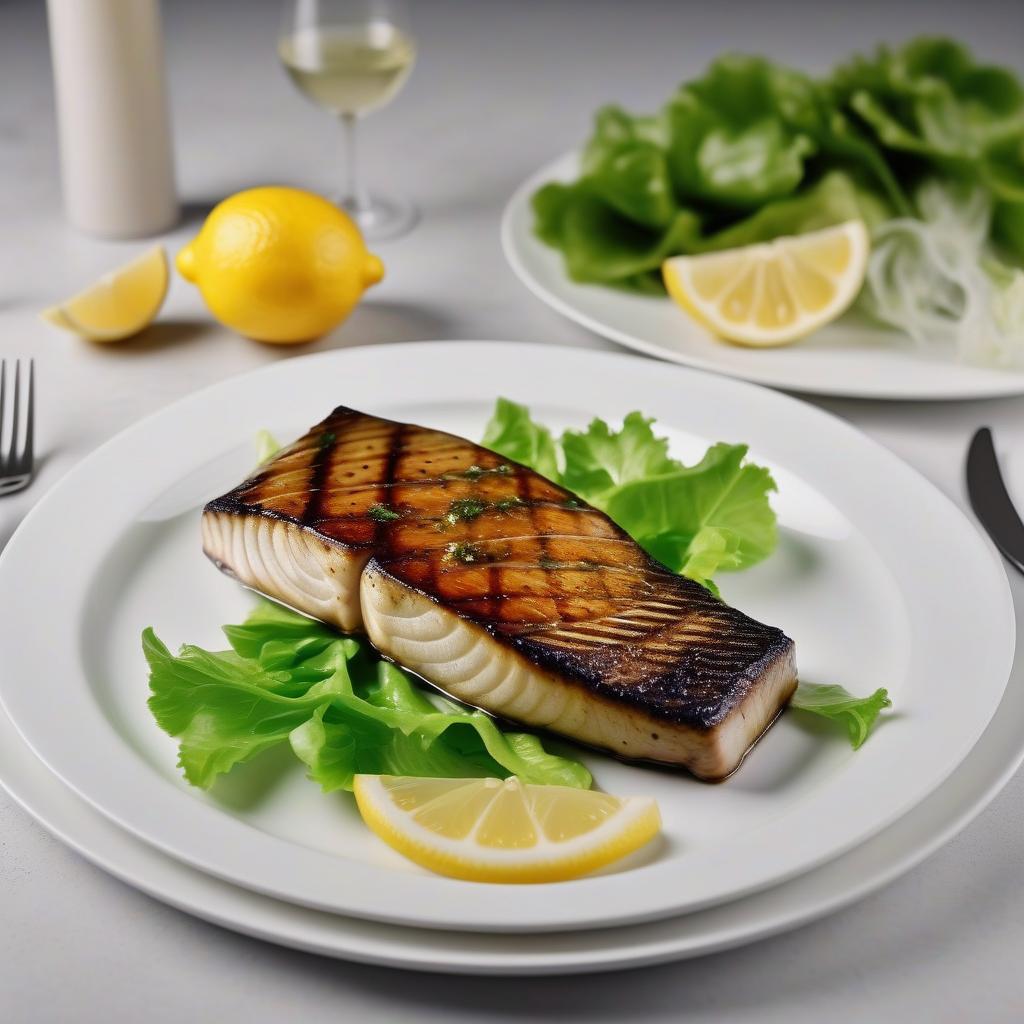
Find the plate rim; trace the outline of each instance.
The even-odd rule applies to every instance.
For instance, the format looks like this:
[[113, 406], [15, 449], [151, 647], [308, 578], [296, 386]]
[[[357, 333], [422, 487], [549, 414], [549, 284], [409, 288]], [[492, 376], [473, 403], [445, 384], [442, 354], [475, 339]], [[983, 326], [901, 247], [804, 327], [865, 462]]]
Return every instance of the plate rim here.
[[531, 219], [530, 198], [537, 189], [547, 183], [560, 180], [577, 173], [582, 150], [572, 148], [531, 174], [514, 189], [502, 212], [499, 231], [501, 248], [506, 261], [521, 284], [540, 301], [566, 318], [597, 335], [627, 348], [664, 361], [722, 375], [797, 394], [888, 401], [937, 402], [994, 399], [1024, 395], [1024, 371], [1017, 372], [1015, 382], [1013, 372], [953, 363], [960, 375], [968, 378], [979, 372], [1001, 375], [1002, 379], [993, 379], [985, 386], [952, 386], [926, 391], [896, 388], [869, 390], [862, 387], [844, 387], [842, 383], [813, 385], [792, 383], [782, 374], [757, 371], [747, 372], [698, 356], [670, 352], [663, 346], [614, 327], [591, 315], [551, 289], [532, 272], [516, 239], [519, 229]]
[[[20, 551], [26, 531], [32, 529], [31, 525], [50, 504], [56, 503], [65, 489], [70, 490], [79, 476], [86, 476], [102, 452], [109, 452], [131, 435], [144, 435], [143, 426], [165, 417], [170, 423], [192, 404], [208, 400], [205, 396], [243, 387], [259, 374], [286, 376], [296, 371], [287, 368], [331, 361], [343, 362], [361, 357], [372, 362], [384, 355], [380, 349], [366, 347], [311, 355], [275, 364], [219, 383], [160, 410], [117, 435], [95, 452], [81, 461], [36, 507], [26, 519], [0, 558], [0, 578], [13, 557], [12, 552]], [[749, 384], [680, 367], [679, 374], [693, 377], [711, 389], [756, 393], [767, 403], [801, 409], [801, 415], [809, 415], [832, 423], [832, 429], [847, 433], [847, 437], [870, 449], [874, 458], [879, 459], [916, 481], [916, 486], [924, 486], [932, 497], [945, 505], [970, 532], [971, 536], [981, 539], [962, 512], [951, 500], [911, 467], [848, 423], [833, 415], [786, 396]], [[492, 928], [507, 930], [560, 930], [605, 926], [659, 917], [667, 917], [680, 911], [678, 907], [660, 908], [654, 913], [643, 912], [609, 917], [607, 913], [590, 909], [590, 916], [569, 924], [562, 922], [555, 924], [525, 917], [515, 922], [504, 921], [500, 924], [481, 920], [477, 913], [455, 919], [432, 920], [408, 914], [397, 915], [381, 912], [378, 907], [371, 905], [354, 909], [333, 905], [329, 908], [339, 912], [431, 928], [464, 928], [470, 930], [486, 930]], [[643, 365], [621, 354], [580, 352], [576, 349], [534, 345], [528, 347], [535, 353], [550, 356], [553, 352], [571, 361], [577, 359], [600, 360], [621, 365], [639, 366]], [[117, 819], [98, 797], [86, 792], [39, 751], [31, 737], [25, 736], [29, 743], [44, 762], [73, 789], [102, 811]], [[1010, 609], [1010, 621], [1007, 676], [1013, 653], [1012, 605], [1005, 573], [990, 546], [984, 548], [997, 569], [1002, 582], [1004, 607]], [[464, 361], [470, 343], [464, 342], [408, 343], [400, 348], [423, 352], [425, 347], [448, 347]], [[507, 352], [509, 346], [520, 352], [524, 346], [520, 343], [492, 343], [475, 343], [487, 350], [488, 360], [493, 361], [495, 347]], [[732, 899], [752, 889], [733, 889], [719, 900]], [[200, 866], [206, 870], [224, 877], [236, 877], [217, 870], [207, 863]], [[122, 826], [141, 835], [140, 827], [123, 821]], [[395, 346], [388, 346], [388, 359], [398, 358], [400, 354], [394, 351]], [[24, 737], [25, 731], [12, 713], [15, 724]], [[10, 712], [9, 693], [3, 696], [5, 706]], [[329, 860], [336, 866], [337, 861], [328, 854], [317, 854]], [[788, 876], [779, 876], [762, 885], [773, 884]], [[259, 891], [267, 891], [258, 885], [242, 882]], [[313, 906], [321, 905], [317, 900], [302, 900]], [[220, 818], [226, 820], [227, 816], [208, 808]], [[693, 903], [685, 908], [690, 909], [707, 903]], [[865, 835], [856, 836], [856, 842], [864, 841]], [[249, 827], [231, 819], [239, 828]], [[836, 850], [829, 856], [838, 856], [843, 850]], [[804, 864], [799, 870], [810, 870], [810, 865]], [[956, 767], [955, 763], [950, 765], [946, 775]], [[387, 876], [394, 879], [394, 873], [385, 870]], [[167, 846], [157, 843], [165, 849], [173, 849], [173, 845]], [[270, 894], [280, 896], [280, 892], [270, 890]], [[886, 822], [880, 822], [877, 827], [882, 828]], [[183, 857], [179, 849], [174, 855]], [[150, 835], [147, 841], [156, 842]], [[466, 883], [453, 883], [458, 887]], [[847, 848], [855, 843], [852, 839]], [[560, 895], [567, 898], [564, 890]]]

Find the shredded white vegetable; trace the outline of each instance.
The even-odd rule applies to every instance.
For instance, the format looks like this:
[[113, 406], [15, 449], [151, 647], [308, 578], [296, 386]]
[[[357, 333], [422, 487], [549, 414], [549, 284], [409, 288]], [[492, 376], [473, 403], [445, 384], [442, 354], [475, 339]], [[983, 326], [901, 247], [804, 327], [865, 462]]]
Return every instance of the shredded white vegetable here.
[[871, 313], [880, 320], [903, 331], [920, 344], [949, 343], [963, 362], [1003, 367], [1024, 364], [1024, 271], [999, 263], [990, 251], [988, 239], [992, 205], [984, 190], [959, 191], [931, 181], [921, 188], [916, 200], [923, 219], [899, 218], [882, 223], [876, 230], [865, 282], [864, 301]]

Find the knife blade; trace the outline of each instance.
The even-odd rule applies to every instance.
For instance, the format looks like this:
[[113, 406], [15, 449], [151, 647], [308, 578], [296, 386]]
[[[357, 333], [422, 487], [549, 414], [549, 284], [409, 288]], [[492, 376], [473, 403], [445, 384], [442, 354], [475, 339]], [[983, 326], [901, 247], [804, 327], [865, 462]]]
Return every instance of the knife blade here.
[[1000, 551], [1020, 572], [1024, 573], [1024, 524], [1017, 512], [1005, 485], [999, 466], [990, 429], [984, 426], [976, 432], [969, 446], [966, 464], [966, 480], [969, 499], [976, 516]]

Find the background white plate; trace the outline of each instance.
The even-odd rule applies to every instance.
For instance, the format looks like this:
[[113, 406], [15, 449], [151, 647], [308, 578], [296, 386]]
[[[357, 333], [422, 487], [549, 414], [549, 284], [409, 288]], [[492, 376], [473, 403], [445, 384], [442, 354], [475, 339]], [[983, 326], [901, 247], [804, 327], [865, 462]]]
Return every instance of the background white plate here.
[[537, 172], [516, 191], [504, 211], [501, 232], [503, 250], [515, 273], [538, 298], [570, 319], [611, 340], [650, 355], [776, 387], [817, 394], [885, 399], [943, 399], [976, 398], [1024, 394], [1024, 371], [998, 370], [962, 365], [943, 347], [918, 347], [906, 336], [879, 328], [853, 313], [795, 346], [760, 350], [722, 344], [666, 298], [634, 295], [601, 286], [576, 284], [567, 278], [560, 253], [540, 242], [533, 233], [532, 194], [549, 181], [570, 181], [578, 177], [579, 155], [570, 152]]
[[[842, 853], [890, 823], [934, 789], [972, 748], [1001, 698], [1014, 649], [1012, 608], [1002, 567], [958, 510], [912, 470], [845, 424], [793, 399], [729, 380], [619, 356], [513, 344], [422, 343], [386, 349], [359, 349], [296, 360], [214, 386], [131, 428], [80, 464], [32, 512], [0, 559], [0, 638], [6, 661], [0, 692], [9, 714], [37, 754], [68, 784], [124, 827], [195, 866], [258, 891], [322, 909], [420, 926], [488, 930], [562, 930], [671, 916], [778, 883]], [[784, 625], [795, 639], [804, 678], [839, 682], [858, 692], [888, 685], [900, 711], [855, 755], [840, 735], [801, 726], [796, 715], [784, 716], [736, 778], [713, 788], [676, 774], [628, 767], [598, 756], [587, 758], [605, 789], [658, 796], [666, 824], [664, 842], [613, 873], [536, 889], [470, 884], [429, 876], [384, 847], [363, 828], [348, 797], [324, 798], [283, 751], [230, 776], [210, 797], [189, 789], [176, 775], [173, 742], [158, 732], [145, 707], [145, 668], [137, 644], [142, 627], [153, 622], [168, 641], [217, 644], [219, 624], [242, 616], [251, 599], [204, 562], [197, 540], [196, 507], [240, 479], [252, 463], [251, 436], [260, 425], [292, 437], [338, 402], [478, 436], [495, 392], [531, 402], [549, 423], [582, 423], [595, 410], [614, 420], [638, 405], [657, 417], [679, 455], [691, 459], [711, 440], [754, 440], [753, 456], [773, 466], [779, 483], [780, 550], [760, 568], [722, 580], [725, 596], [758, 617]]]

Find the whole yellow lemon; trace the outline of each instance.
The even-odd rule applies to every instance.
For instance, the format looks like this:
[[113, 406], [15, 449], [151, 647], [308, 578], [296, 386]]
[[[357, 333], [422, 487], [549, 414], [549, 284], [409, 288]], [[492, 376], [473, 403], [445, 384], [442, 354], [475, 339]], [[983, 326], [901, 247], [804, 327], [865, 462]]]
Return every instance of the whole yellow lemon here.
[[366, 289], [381, 280], [385, 271], [381, 260], [367, 250], [358, 228], [345, 212], [318, 195], [289, 187], [263, 187], [242, 191], [221, 202], [210, 212], [197, 237], [177, 254], [176, 267], [185, 279], [197, 285], [210, 312], [222, 323], [244, 335], [265, 342], [284, 344], [311, 340], [333, 329], [351, 313]]

